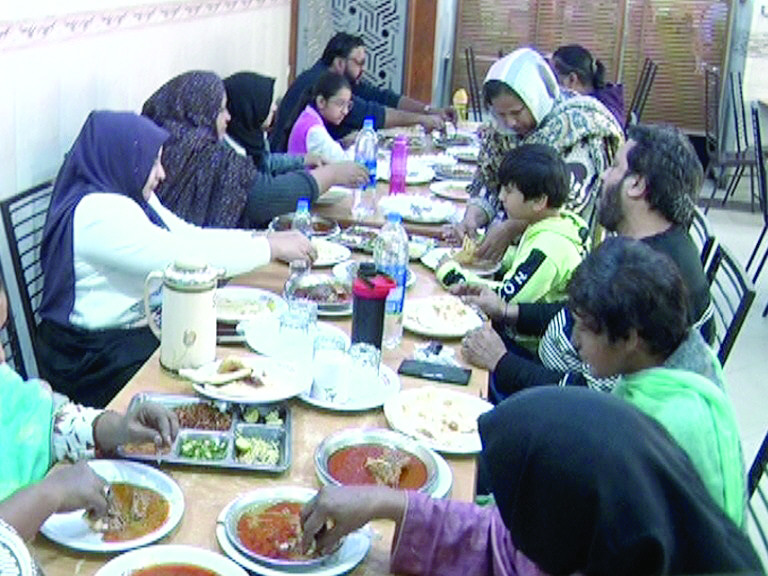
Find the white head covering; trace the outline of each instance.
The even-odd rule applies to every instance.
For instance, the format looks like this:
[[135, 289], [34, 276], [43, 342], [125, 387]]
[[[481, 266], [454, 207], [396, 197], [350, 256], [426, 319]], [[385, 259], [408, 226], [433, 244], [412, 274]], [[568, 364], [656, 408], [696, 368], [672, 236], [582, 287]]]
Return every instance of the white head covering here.
[[493, 64], [486, 75], [484, 82], [491, 80], [498, 80], [505, 84], [517, 94], [530, 111], [537, 125], [548, 115], [560, 94], [560, 90], [555, 75], [546, 61], [540, 54], [529, 48], [521, 48], [505, 56]]

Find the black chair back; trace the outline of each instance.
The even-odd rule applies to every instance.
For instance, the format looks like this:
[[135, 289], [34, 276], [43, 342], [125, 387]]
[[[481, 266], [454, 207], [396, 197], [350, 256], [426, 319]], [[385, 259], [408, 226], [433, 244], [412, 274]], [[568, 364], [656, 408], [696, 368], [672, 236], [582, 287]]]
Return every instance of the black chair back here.
[[755, 297], [755, 291], [754, 286], [737, 260], [727, 248], [722, 243], [717, 243], [706, 273], [710, 286], [711, 299], [714, 313], [716, 352], [720, 362], [724, 366]]
[[468, 46], [465, 50], [465, 54], [467, 67], [467, 72], [469, 83], [470, 103], [473, 113], [473, 118], [475, 122], [482, 122], [482, 108], [483, 106], [477, 77], [474, 52], [472, 46]]
[[701, 263], [705, 270], [715, 245], [715, 237], [711, 225], [706, 216], [698, 206], [694, 206], [694, 212], [692, 221], [689, 230], [689, 234], [699, 250]]
[[631, 125], [639, 123], [641, 119], [649, 94], [657, 72], [658, 66], [654, 61], [649, 58], [645, 58], [644, 64], [632, 97], [625, 122], [625, 128]]
[[705, 70], [705, 137], [708, 155], [712, 159], [716, 159], [721, 150], [720, 146], [721, 138], [720, 113], [719, 108], [721, 86], [720, 81], [720, 73], [718, 67], [706, 65]]
[[43, 275], [40, 258], [40, 244], [53, 189], [53, 181], [48, 181], [0, 202], [0, 211], [7, 236], [10, 254], [24, 318], [33, 352], [35, 351], [36, 329], [40, 319], [37, 313], [42, 299]]
[[768, 556], [768, 520], [768, 485], [763, 480], [768, 462], [768, 434], [767, 432], [748, 472], [747, 484], [748, 492], [748, 531], [753, 544], [757, 548], [762, 545], [763, 556]]
[[[763, 219], [763, 227], [746, 265], [746, 270], [749, 271], [768, 230], [768, 181], [766, 175], [765, 159], [762, 150], [762, 141], [758, 105], [753, 103], [751, 109], [751, 116], [754, 138], [754, 154], [756, 165], [758, 192], [758, 197]], [[756, 283], [759, 276], [768, 257], [768, 250], [767, 248], [761, 260], [754, 273], [752, 279], [753, 283]]]
[[14, 319], [9, 304], [7, 315], [7, 322], [0, 330], [0, 343], [4, 353], [5, 361], [18, 373], [25, 379], [29, 377], [24, 361]]

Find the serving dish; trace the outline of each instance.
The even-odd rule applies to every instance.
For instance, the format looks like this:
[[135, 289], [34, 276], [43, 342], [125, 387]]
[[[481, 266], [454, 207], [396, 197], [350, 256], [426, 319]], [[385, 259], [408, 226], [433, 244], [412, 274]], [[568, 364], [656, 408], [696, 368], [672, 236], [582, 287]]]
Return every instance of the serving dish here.
[[387, 400], [384, 405], [384, 412], [388, 423], [393, 429], [415, 438], [420, 442], [439, 452], [453, 454], [472, 454], [480, 452], [482, 448], [481, 440], [477, 428], [477, 418], [483, 413], [493, 409], [493, 405], [478, 397], [462, 392], [429, 386], [404, 390]]
[[477, 144], [477, 139], [474, 135], [458, 132], [451, 134], [434, 134], [433, 132], [432, 141], [433, 145], [438, 148], [446, 148], [458, 146], [468, 146]]
[[351, 253], [349, 248], [339, 243], [317, 238], [313, 238], [311, 241], [317, 253], [317, 257], [311, 265], [315, 267], [322, 267], [331, 266], [350, 258]]
[[379, 379], [378, 386], [350, 386], [348, 398], [343, 402], [332, 401], [311, 396], [311, 390], [302, 393], [298, 397], [305, 402], [316, 407], [336, 412], [357, 412], [371, 410], [381, 407], [388, 398], [398, 392], [401, 387], [401, 381], [395, 371], [382, 363], [379, 368]]
[[353, 225], [341, 231], [339, 235], [335, 240], [339, 243], [351, 249], [371, 253], [373, 252], [375, 242], [378, 237], [380, 229], [371, 226]]
[[409, 194], [400, 194], [382, 197], [379, 201], [379, 211], [383, 214], [390, 212], [398, 212], [404, 220], [416, 223], [435, 224], [446, 222], [456, 213], [456, 206], [450, 201], [438, 200], [428, 196]]
[[482, 326], [483, 320], [474, 309], [462, 302], [460, 298], [449, 294], [445, 295], [405, 300], [403, 314], [403, 327], [411, 332], [425, 336], [437, 338], [461, 338], [469, 331]]
[[49, 539], [65, 547], [77, 550], [90, 552], [109, 553], [137, 548], [156, 541], [168, 534], [177, 525], [184, 513], [184, 496], [178, 484], [169, 476], [163, 472], [141, 463], [117, 460], [93, 460], [88, 462], [93, 471], [109, 483], [117, 482], [129, 484], [149, 489], [163, 496], [168, 501], [168, 513], [163, 523], [155, 530], [136, 538], [117, 541], [103, 541], [103, 534], [92, 529], [87, 521], [83, 509], [51, 515], [42, 526], [40, 531]]
[[186, 545], [153, 545], [124, 553], [112, 559], [98, 570], [95, 576], [122, 576], [131, 575], [140, 570], [156, 566], [191, 566], [212, 572], [219, 576], [248, 576], [243, 568], [225, 556], [205, 549]]
[[470, 198], [467, 189], [469, 182], [465, 180], [442, 180], [444, 181], [435, 182], [430, 185], [430, 189], [433, 194], [442, 198], [459, 202], [465, 202]]
[[435, 178], [442, 180], [464, 180], [471, 181], [473, 178], [476, 171], [476, 166], [463, 163], [459, 163], [452, 166], [441, 165], [439, 166], [435, 166]]
[[[331, 238], [339, 234], [340, 228], [337, 222], [321, 216], [312, 214], [311, 217], [312, 233], [313, 237], [326, 238]], [[272, 231], [285, 231], [291, 229], [294, 216], [294, 212], [290, 212], [273, 218], [270, 222], [268, 229]]]
[[[436, 270], [443, 257], [447, 255], [452, 256], [457, 253], [460, 249], [456, 247], [438, 247], [424, 253], [419, 260], [430, 270]], [[501, 269], [502, 261], [493, 262], [483, 261], [476, 261], [470, 264], [461, 264], [462, 269], [480, 276], [485, 277], [493, 276], [497, 271]]]
[[302, 299], [307, 299], [317, 303], [318, 315], [323, 316], [340, 316], [352, 314], [352, 293], [349, 285], [328, 274], [311, 273], [300, 277], [287, 288], [285, 295], [287, 299], [295, 298]]
[[[325, 438], [316, 448], [314, 458], [316, 475], [323, 484], [345, 485], [374, 484], [384, 483], [394, 488], [420, 491], [430, 495], [438, 483], [438, 455], [413, 439], [398, 432], [385, 429], [374, 429], [352, 428], [337, 432]], [[371, 466], [366, 470], [366, 461], [375, 460], [374, 464], [381, 466], [392, 464], [393, 460], [397, 460], [404, 455], [408, 460], [400, 463], [401, 473], [393, 472], [385, 482], [380, 475], [378, 481], [376, 468]], [[344, 476], [349, 476], [349, 481], [345, 481]]]
[[253, 287], [228, 285], [217, 289], [214, 296], [214, 301], [216, 308], [217, 321], [224, 323], [235, 323], [254, 318], [262, 314], [272, 313], [279, 316], [287, 307], [286, 303], [280, 296], [269, 291]]
[[[291, 461], [291, 438], [292, 420], [290, 407], [283, 404], [250, 405], [226, 403], [213, 403], [198, 397], [148, 392], [136, 394], [131, 401], [129, 410], [140, 403], [150, 401], [160, 404], [171, 410], [192, 406], [189, 422], [180, 418], [180, 431], [169, 452], [159, 456], [162, 462], [175, 465], [248, 470], [275, 473], [283, 472], [289, 468]], [[123, 446], [118, 448], [118, 452], [122, 457], [149, 462], [158, 462], [158, 456], [154, 450], [140, 452], [141, 447]], [[249, 461], [244, 441], [254, 448], [264, 449], [262, 460]], [[208, 411], [215, 411], [223, 416], [219, 419], [206, 416]], [[279, 451], [275, 462], [274, 458], [274, 447]], [[238, 438], [246, 439], [238, 444]], [[200, 416], [192, 410], [199, 410]], [[211, 452], [205, 452], [206, 446]]]
[[[252, 549], [241, 537], [238, 527], [244, 515], [249, 514], [259, 515], [271, 506], [279, 505], [282, 509], [284, 504], [301, 506], [313, 498], [316, 494], [316, 490], [295, 486], [278, 486], [267, 488], [259, 489], [243, 494], [228, 505], [223, 519], [223, 523], [227, 539], [238, 551], [242, 555], [260, 564], [288, 570], [295, 569], [305, 570], [327, 562], [338, 550], [341, 544], [328, 554], [319, 554], [294, 559], [263, 554]], [[288, 556], [291, 542], [281, 542], [277, 548]], [[253, 523], [256, 530], [261, 525], [263, 521]], [[279, 517], [291, 514], [278, 513]], [[269, 545], [275, 544], [270, 540]]]

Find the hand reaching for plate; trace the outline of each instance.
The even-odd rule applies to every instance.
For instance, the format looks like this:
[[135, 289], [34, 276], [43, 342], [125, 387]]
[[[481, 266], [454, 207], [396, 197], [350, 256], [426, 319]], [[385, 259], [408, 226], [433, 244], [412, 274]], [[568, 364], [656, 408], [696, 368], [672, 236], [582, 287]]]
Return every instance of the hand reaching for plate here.
[[448, 288], [450, 293], [461, 297], [462, 301], [469, 305], [479, 308], [492, 320], [499, 320], [503, 318], [507, 307], [505, 302], [490, 288], [484, 285], [478, 284], [457, 284]]
[[320, 551], [333, 549], [334, 545], [345, 535], [360, 528], [373, 519], [389, 519], [399, 523], [402, 519], [405, 511], [406, 499], [405, 492], [382, 486], [329, 486], [322, 487], [314, 498], [304, 506], [300, 515], [303, 528], [302, 544], [305, 550], [309, 548], [314, 538]]
[[494, 370], [499, 361], [505, 354], [507, 350], [505, 345], [498, 333], [491, 326], [484, 326], [468, 333], [462, 340], [462, 354], [465, 359], [472, 364], [490, 371]]

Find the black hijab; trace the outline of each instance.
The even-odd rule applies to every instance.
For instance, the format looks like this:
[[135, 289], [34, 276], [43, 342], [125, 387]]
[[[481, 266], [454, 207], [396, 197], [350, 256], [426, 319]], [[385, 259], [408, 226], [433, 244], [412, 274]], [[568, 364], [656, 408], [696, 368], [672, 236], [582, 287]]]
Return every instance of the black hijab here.
[[262, 166], [265, 153], [265, 140], [262, 125], [269, 115], [272, 102], [275, 80], [252, 72], [239, 72], [225, 79], [224, 84], [227, 96], [227, 107], [231, 115], [231, 119], [227, 128], [227, 134], [245, 149], [248, 156], [252, 157], [257, 166]]
[[625, 575], [741, 573], [762, 573], [760, 561], [746, 536], [728, 519], [708, 494], [689, 458], [660, 425], [621, 399], [585, 389], [544, 387], [515, 394], [478, 420], [483, 447], [482, 459], [490, 474], [492, 489], [502, 518], [516, 546], [541, 569], [551, 574]]

